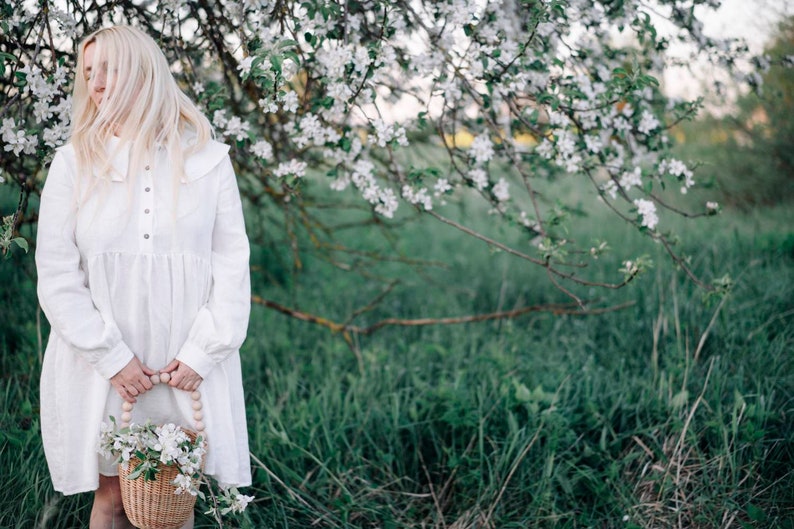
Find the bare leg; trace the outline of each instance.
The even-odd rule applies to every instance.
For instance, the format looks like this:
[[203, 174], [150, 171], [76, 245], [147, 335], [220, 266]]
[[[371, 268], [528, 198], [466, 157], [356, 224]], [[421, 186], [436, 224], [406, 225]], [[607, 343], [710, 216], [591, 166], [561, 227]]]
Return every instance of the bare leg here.
[[99, 487], [95, 492], [94, 501], [90, 519], [89, 529], [134, 529], [134, 527], [129, 521], [124, 511], [121, 498], [119, 483], [119, 478], [99, 475]]
[[194, 514], [191, 514], [189, 519], [187, 521], [182, 527], [182, 529], [193, 529], [194, 525]]

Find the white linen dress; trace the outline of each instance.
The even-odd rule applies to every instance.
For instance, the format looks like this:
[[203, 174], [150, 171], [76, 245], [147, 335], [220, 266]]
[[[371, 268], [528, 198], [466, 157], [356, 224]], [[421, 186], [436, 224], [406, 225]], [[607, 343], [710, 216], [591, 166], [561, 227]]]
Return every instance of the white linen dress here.
[[[146, 366], [158, 371], [176, 357], [204, 378], [200, 387], [208, 449], [205, 471], [225, 485], [245, 486], [251, 483], [239, 349], [245, 337], [250, 309], [249, 251], [238, 188], [226, 145], [211, 140], [203, 149], [185, 160], [185, 179], [175, 185], [166, 151], [159, 148], [138, 175], [127, 175], [129, 148], [123, 148], [113, 160], [112, 181], [97, 184], [85, 200], [81, 197], [94, 175], [78, 175], [74, 149], [70, 144], [60, 148], [53, 159], [41, 198], [36, 255], [39, 300], [51, 326], [41, 377], [41, 425], [44, 448], [54, 488], [67, 495], [97, 489], [99, 474], [116, 475], [116, 467], [97, 453], [100, 425], [112, 415], [119, 421], [122, 399], [108, 381], [136, 355]], [[137, 398], [131, 422], [175, 422], [189, 427], [193, 424], [190, 394], [161, 384]], [[120, 142], [114, 138], [107, 147], [111, 154]]]

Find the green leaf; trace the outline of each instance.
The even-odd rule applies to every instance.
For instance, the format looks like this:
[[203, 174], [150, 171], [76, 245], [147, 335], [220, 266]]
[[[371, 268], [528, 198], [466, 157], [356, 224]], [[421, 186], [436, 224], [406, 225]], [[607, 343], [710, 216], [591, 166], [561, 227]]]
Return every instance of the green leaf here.
[[527, 402], [532, 399], [532, 394], [526, 385], [522, 383], [518, 382], [514, 382], [515, 388], [515, 394], [516, 400], [523, 403]]
[[18, 247], [22, 248], [26, 253], [29, 251], [29, 246], [27, 240], [22, 237], [18, 237], [11, 239], [10, 243], [15, 243]]
[[136, 479], [142, 474], [145, 469], [144, 467], [144, 463], [143, 462], [136, 466], [133, 470], [127, 477], [126, 479], [132, 480]]
[[681, 408], [686, 405], [687, 401], [688, 401], [689, 395], [688, 391], [684, 389], [677, 393], [672, 399], [671, 404], [676, 408]]
[[767, 519], [765, 512], [759, 507], [750, 503], [747, 508], [747, 514], [749, 518], [753, 521], [760, 522], [765, 522]]

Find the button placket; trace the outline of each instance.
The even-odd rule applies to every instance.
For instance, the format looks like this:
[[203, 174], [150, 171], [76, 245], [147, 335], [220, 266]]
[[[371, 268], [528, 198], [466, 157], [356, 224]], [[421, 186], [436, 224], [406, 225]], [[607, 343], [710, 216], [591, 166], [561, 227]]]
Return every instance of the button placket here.
[[142, 182], [143, 190], [140, 207], [139, 221], [140, 233], [140, 243], [145, 251], [153, 251], [154, 207], [154, 198], [153, 181], [151, 163], [147, 163], [144, 168], [141, 180]]

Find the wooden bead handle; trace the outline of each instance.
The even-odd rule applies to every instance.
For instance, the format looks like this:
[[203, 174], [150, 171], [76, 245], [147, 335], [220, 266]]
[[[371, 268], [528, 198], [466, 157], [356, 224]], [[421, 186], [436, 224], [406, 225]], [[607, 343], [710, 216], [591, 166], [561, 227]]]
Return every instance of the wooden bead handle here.
[[[198, 435], [204, 435], [205, 426], [203, 420], [203, 416], [201, 398], [201, 393], [198, 391], [192, 391], [190, 394], [192, 401], [193, 416], [195, 429]], [[122, 404], [121, 425], [122, 429], [128, 427], [132, 416], [133, 404], [124, 400]], [[151, 375], [150, 379], [153, 384], [166, 383], [170, 380], [170, 373], [160, 373], [160, 374]]]

